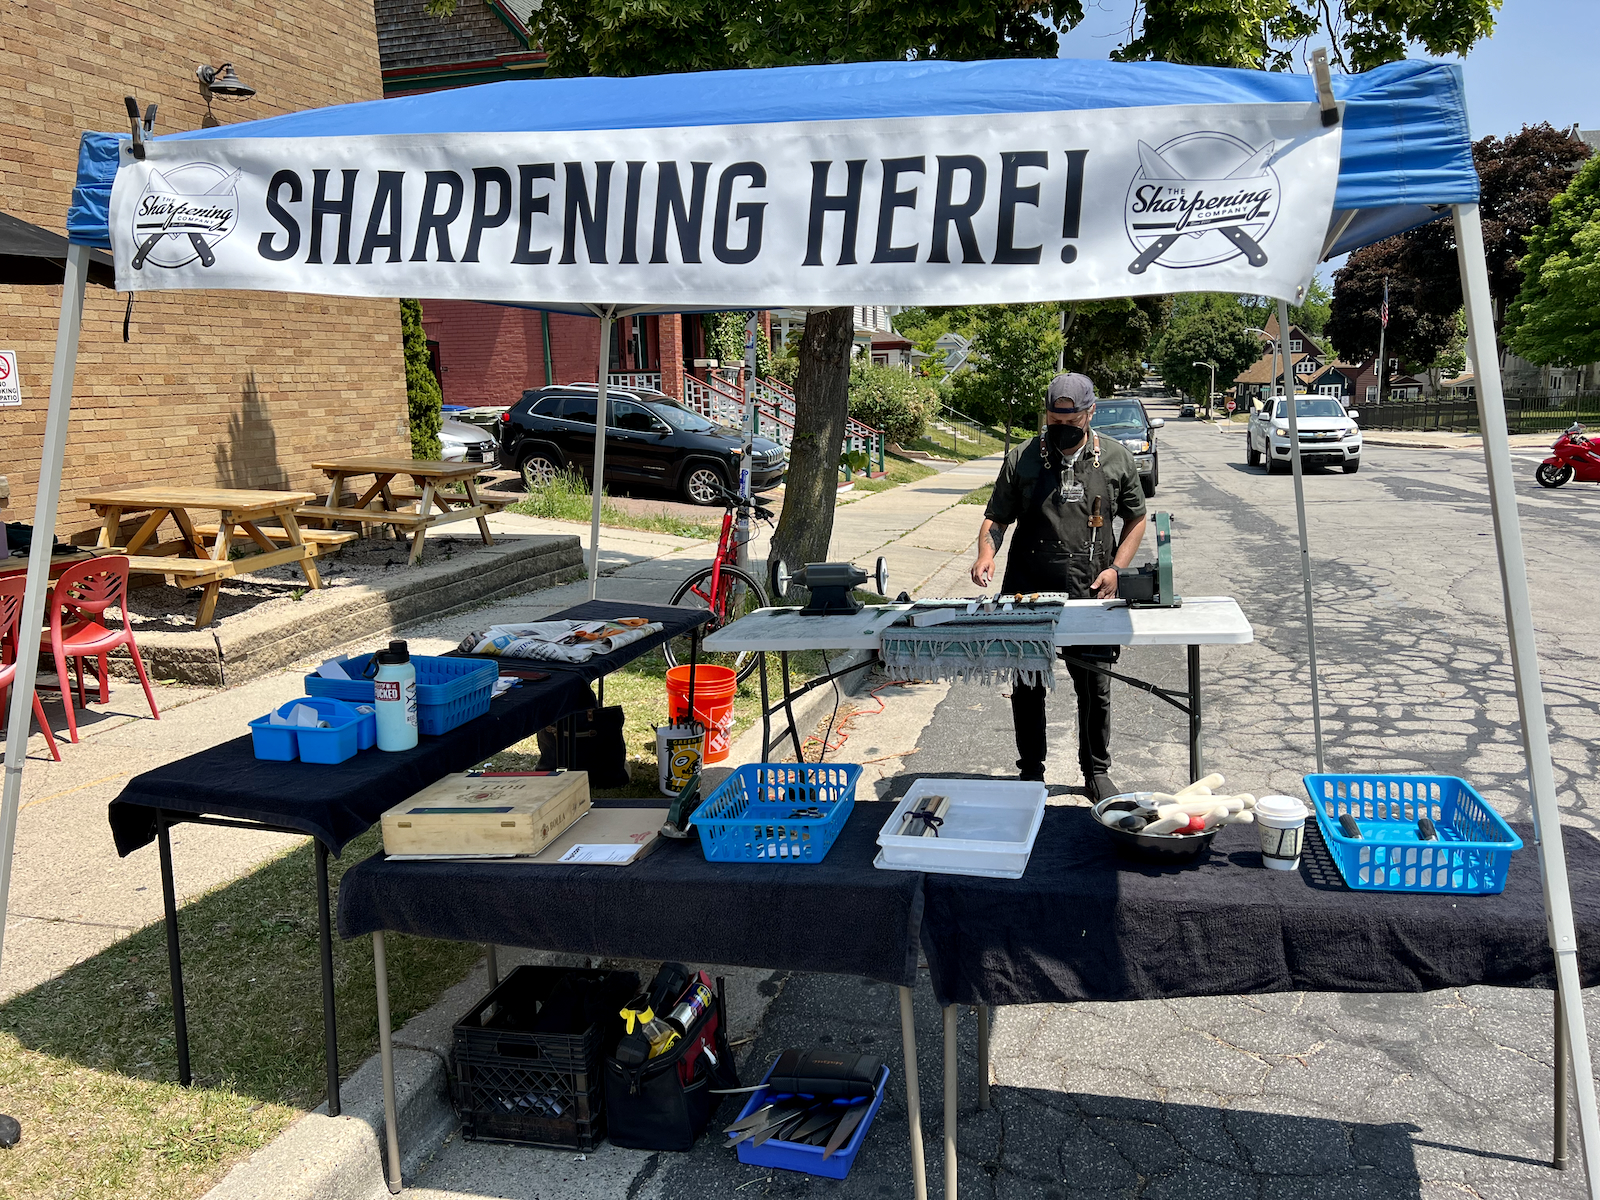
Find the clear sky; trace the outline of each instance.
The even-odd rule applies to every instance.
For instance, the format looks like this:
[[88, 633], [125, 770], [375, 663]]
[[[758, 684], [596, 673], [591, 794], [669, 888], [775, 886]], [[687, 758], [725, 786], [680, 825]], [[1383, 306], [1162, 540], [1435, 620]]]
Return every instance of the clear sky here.
[[[1548, 121], [1559, 129], [1577, 122], [1585, 129], [1600, 129], [1600, 91], [1595, 51], [1600, 47], [1600, 0], [1504, 0], [1494, 36], [1474, 49], [1464, 61], [1469, 117], [1473, 137], [1516, 132], [1522, 125]], [[1062, 57], [1103, 58], [1126, 39], [1132, 0], [1085, 0], [1086, 20], [1062, 40]]]

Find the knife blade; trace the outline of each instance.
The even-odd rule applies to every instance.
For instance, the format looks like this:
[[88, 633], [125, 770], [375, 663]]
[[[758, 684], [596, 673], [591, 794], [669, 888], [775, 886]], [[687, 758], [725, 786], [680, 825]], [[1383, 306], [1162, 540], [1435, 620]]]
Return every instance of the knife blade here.
[[834, 1121], [837, 1116], [837, 1107], [830, 1104], [826, 1110], [808, 1119], [790, 1133], [785, 1140], [796, 1141], [805, 1140]]
[[793, 1127], [799, 1123], [810, 1108], [799, 1111], [773, 1122], [755, 1135], [752, 1139], [752, 1145], [760, 1146], [777, 1135], [782, 1130]]
[[870, 1101], [864, 1101], [847, 1110], [827, 1143], [823, 1156], [824, 1161], [847, 1143], [871, 1106]]

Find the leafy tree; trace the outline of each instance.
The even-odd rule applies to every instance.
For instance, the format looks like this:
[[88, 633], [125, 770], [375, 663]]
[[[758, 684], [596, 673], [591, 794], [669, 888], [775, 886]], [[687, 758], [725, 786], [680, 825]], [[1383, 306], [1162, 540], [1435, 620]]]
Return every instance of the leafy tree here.
[[957, 376], [954, 382], [956, 407], [988, 423], [1004, 422], [1008, 429], [1016, 424], [1036, 424], [1048, 383], [1055, 373], [1061, 348], [1060, 307], [1052, 304], [987, 305], [976, 310], [975, 370]]
[[1598, 155], [1583, 166], [1566, 190], [1551, 201], [1549, 222], [1534, 229], [1527, 241], [1527, 254], [1519, 264], [1525, 278], [1520, 291], [1506, 317], [1506, 342], [1515, 353], [1531, 362], [1563, 366], [1600, 361], [1600, 159]]
[[1386, 278], [1389, 286], [1389, 323], [1384, 340], [1386, 357], [1399, 357], [1408, 367], [1427, 368], [1449, 344], [1455, 330], [1455, 310], [1438, 313], [1435, 301], [1436, 280], [1420, 280], [1408, 270], [1409, 240], [1400, 235], [1350, 253], [1345, 266], [1335, 273], [1335, 288], [1326, 332], [1343, 360], [1356, 361], [1376, 356], [1381, 333], [1380, 315]]
[[1220, 390], [1225, 389], [1238, 374], [1260, 359], [1263, 345], [1257, 334], [1250, 333], [1246, 309], [1231, 295], [1203, 294], [1185, 297], [1154, 353], [1154, 364], [1164, 380], [1192, 396], [1206, 396], [1208, 409], [1213, 373], [1195, 362], [1215, 363], [1214, 377]]
[[[708, 357], [719, 359], [724, 366], [741, 366], [744, 360], [744, 344], [746, 324], [750, 315], [748, 310], [701, 314]], [[758, 335], [756, 342], [756, 369], [759, 376], [766, 377], [771, 373], [772, 357], [771, 350], [765, 338]]]
[[[1315, 337], [1322, 337], [1330, 315], [1332, 292], [1315, 276], [1307, 288], [1304, 301], [1297, 305], [1290, 305], [1290, 323], [1299, 325]], [[1276, 314], [1276, 300], [1266, 296], [1251, 295], [1235, 297], [1244, 311], [1249, 325], [1264, 329], [1268, 320]]]
[[[1550, 202], [1566, 188], [1591, 151], [1585, 144], [1543, 122], [1503, 138], [1490, 136], [1473, 143], [1473, 158], [1480, 180], [1480, 207], [1491, 296], [1497, 329], [1502, 325], [1507, 306], [1517, 297], [1524, 278], [1519, 263], [1527, 250], [1527, 239], [1535, 228], [1550, 221]], [[1405, 250], [1397, 265], [1414, 280], [1415, 303], [1436, 317], [1447, 320], [1463, 305], [1453, 227], [1449, 220], [1440, 220], [1398, 236]]]
[[1146, 0], [1134, 6], [1134, 23], [1142, 16], [1138, 36], [1112, 54], [1122, 61], [1154, 60], [1189, 64], [1286, 70], [1312, 45], [1329, 45], [1332, 63], [1342, 71], [1359, 72], [1405, 57], [1408, 44], [1417, 43], [1433, 54], [1465, 54], [1479, 41], [1491, 35], [1501, 0]]
[[1143, 380], [1145, 357], [1167, 323], [1172, 301], [1167, 297], [1145, 297], [1136, 299], [1124, 298], [1069, 303], [1065, 310], [1062, 361], [1065, 369], [1090, 376], [1099, 395], [1110, 395], [1120, 387], [1134, 387]]
[[422, 309], [419, 300], [403, 299], [400, 303], [402, 324], [403, 354], [408, 401], [410, 431], [414, 460], [437, 460], [443, 452], [439, 436], [442, 422], [442, 391], [430, 365], [426, 336], [422, 324]]

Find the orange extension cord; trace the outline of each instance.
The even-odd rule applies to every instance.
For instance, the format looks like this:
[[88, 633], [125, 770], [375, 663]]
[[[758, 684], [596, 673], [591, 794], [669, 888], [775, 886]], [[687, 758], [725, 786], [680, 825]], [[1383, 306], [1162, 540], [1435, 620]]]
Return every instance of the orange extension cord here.
[[[820, 745], [823, 754], [837, 752], [849, 738], [846, 728], [856, 717], [878, 715], [884, 711], [886, 706], [879, 696], [880, 692], [888, 687], [903, 686], [923, 681], [905, 680], [890, 680], [874, 688], [869, 693], [869, 699], [877, 703], [877, 709], [868, 710], [863, 707], [852, 709], [839, 723], [833, 735], [837, 740], [829, 742], [814, 734], [807, 735], [803, 744], [806, 754], [810, 754], [814, 748]], [[916, 751], [910, 750], [868, 761], [881, 761], [885, 758], [904, 757]]]

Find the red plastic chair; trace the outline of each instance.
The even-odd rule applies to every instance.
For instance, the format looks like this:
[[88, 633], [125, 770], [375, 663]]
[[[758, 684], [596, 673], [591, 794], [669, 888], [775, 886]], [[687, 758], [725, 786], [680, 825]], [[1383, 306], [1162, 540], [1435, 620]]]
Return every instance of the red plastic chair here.
[[[79, 705], [88, 706], [84, 693], [82, 661], [85, 657], [97, 658], [101, 704], [109, 701], [108, 653], [118, 646], [127, 647], [142, 685], [154, 719], [160, 719], [144, 665], [127, 620], [126, 601], [129, 561], [125, 555], [96, 557], [66, 568], [52, 589], [50, 605], [50, 627], [42, 643], [53, 653], [72, 742], [79, 740], [67, 676], [66, 659], [74, 659]], [[111, 628], [104, 622], [107, 608], [116, 607], [121, 614], [121, 628]]]
[[[0, 714], [6, 714], [5, 699], [15, 674], [15, 665], [11, 660], [19, 629], [26, 585], [26, 573], [0, 578], [0, 647], [6, 651], [0, 658]], [[34, 714], [45, 735], [51, 754], [57, 763], [61, 761], [59, 750], [36, 691], [32, 701]]]

